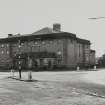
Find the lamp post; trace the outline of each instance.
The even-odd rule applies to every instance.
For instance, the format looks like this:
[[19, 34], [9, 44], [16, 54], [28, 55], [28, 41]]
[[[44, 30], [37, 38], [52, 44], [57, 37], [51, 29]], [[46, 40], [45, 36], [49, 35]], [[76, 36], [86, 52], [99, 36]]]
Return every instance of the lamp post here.
[[28, 76], [28, 80], [31, 81], [32, 79], [32, 70], [31, 72], [32, 66], [32, 60], [28, 54], [28, 70], [29, 68]]
[[[32, 69], [31, 71], [32, 67], [32, 61], [33, 63], [31, 56], [30, 58], [30, 54], [28, 54], [28, 70], [29, 68], [28, 77], [28, 81], [32, 81]], [[29, 53], [33, 52], [32, 51], [32, 47], [35, 45], [31, 45], [29, 46], [30, 48], [30, 52]]]
[[[40, 50], [41, 45], [37, 43], [38, 44], [34, 45], [37, 49], [37, 53], [38, 51], [40, 56]], [[40, 61], [40, 57], [39, 57], [37, 61], [38, 62], [38, 66], [39, 68], [41, 64]]]
[[60, 51], [57, 52], [58, 60], [58, 65], [60, 63], [62, 58], [61, 59], [62, 55], [62, 52]]
[[105, 18], [105, 17], [93, 17], [91, 18], [87, 18], [93, 20], [101, 19]]
[[[89, 18], [87, 19], [93, 20], [104, 19], [105, 19], [105, 17], [91, 17], [93, 18]], [[94, 69], [95, 71], [97, 69], [96, 64], [95, 62]]]
[[[31, 57], [30, 54], [28, 54], [28, 68], [29, 70], [28, 75], [28, 81], [32, 81], [32, 69], [31, 71], [32, 67], [32, 64], [33, 62]], [[29, 53], [32, 53], [33, 52], [32, 49], [34, 46], [37, 46], [39, 51], [40, 51], [40, 45], [33, 45], [29, 44], [31, 45], [28, 44], [30, 48], [30, 52]]]

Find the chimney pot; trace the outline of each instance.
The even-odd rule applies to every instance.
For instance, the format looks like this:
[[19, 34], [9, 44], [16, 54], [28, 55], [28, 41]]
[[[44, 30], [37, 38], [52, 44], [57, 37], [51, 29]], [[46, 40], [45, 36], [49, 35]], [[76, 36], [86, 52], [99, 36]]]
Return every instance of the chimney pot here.
[[61, 25], [58, 23], [54, 24], [53, 25], [53, 30], [56, 31], [61, 31]]

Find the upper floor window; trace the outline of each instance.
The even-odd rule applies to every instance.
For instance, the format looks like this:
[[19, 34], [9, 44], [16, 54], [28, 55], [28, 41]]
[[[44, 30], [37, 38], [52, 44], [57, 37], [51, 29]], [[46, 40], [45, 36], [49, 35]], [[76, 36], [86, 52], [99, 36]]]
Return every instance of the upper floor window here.
[[19, 49], [21, 46], [22, 45], [18, 45]]
[[88, 44], [86, 47], [87, 48], [89, 48]]
[[1, 46], [3, 49], [4, 45], [4, 44], [2, 44]]
[[58, 40], [58, 43], [61, 43], [61, 40]]
[[71, 38], [71, 43], [73, 43], [73, 40]]
[[25, 44], [23, 43], [21, 43], [21, 46]]
[[7, 47], [9, 47], [9, 44], [7, 44]]

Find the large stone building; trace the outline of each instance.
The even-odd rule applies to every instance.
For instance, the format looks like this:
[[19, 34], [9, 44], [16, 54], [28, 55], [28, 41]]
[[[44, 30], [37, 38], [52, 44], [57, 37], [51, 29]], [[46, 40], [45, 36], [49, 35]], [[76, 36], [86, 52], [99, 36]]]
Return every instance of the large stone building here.
[[[20, 63], [22, 67], [26, 69], [27, 68], [28, 68], [30, 64], [32, 68], [39, 68], [44, 67], [48, 68], [59, 67], [66, 67], [75, 68], [78, 66], [83, 67], [87, 67], [91, 65], [95, 65], [95, 61], [92, 59], [95, 59], [95, 51], [91, 50], [90, 47], [91, 44], [89, 40], [81, 39], [75, 36], [77, 35], [70, 33], [61, 31], [61, 27], [60, 24], [55, 24], [54, 23], [53, 28], [50, 28], [46, 27], [38, 31], [31, 34], [23, 35], [18, 34], [16, 35], [8, 34], [8, 36], [9, 37], [0, 39], [0, 67], [8, 67], [13, 66], [17, 69]], [[31, 64], [30, 62], [31, 60]]]

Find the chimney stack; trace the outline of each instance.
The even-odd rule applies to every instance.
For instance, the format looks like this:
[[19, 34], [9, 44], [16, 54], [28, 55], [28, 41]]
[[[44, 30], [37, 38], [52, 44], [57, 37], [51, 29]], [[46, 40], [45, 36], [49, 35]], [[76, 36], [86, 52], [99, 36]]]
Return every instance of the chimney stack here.
[[61, 25], [58, 23], [54, 24], [53, 25], [53, 30], [56, 31], [61, 31]]
[[8, 34], [8, 37], [12, 37], [14, 35], [12, 34]]

